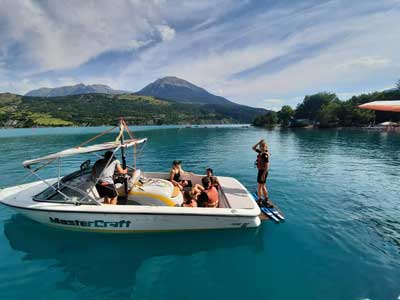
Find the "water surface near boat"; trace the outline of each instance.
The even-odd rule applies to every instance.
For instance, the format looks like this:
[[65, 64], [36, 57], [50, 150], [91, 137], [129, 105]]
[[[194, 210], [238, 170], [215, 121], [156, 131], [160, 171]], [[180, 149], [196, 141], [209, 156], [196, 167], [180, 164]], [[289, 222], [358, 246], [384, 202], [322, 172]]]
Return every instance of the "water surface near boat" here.
[[[188, 299], [220, 298], [241, 299], [257, 298], [274, 299], [396, 299], [400, 293], [400, 221], [399, 199], [400, 135], [388, 133], [327, 130], [266, 130], [240, 127], [208, 128], [160, 127], [135, 128], [137, 137], [149, 137], [149, 142], [139, 160], [139, 167], [147, 171], [168, 171], [172, 159], [182, 159], [184, 168], [201, 174], [206, 167], [212, 167], [218, 175], [237, 177], [249, 190], [254, 190], [256, 170], [253, 166], [255, 157], [249, 148], [263, 136], [269, 143], [272, 161], [269, 182], [271, 197], [285, 213], [288, 221], [282, 224], [264, 223], [259, 229], [118, 236], [66, 232], [45, 227], [16, 214], [10, 209], [0, 205], [0, 299], [19, 299], [28, 297], [34, 299]], [[101, 128], [12, 129], [0, 130], [0, 183], [2, 187], [23, 183], [22, 176], [28, 173], [21, 166], [21, 161], [74, 146], [105, 129]], [[63, 159], [63, 168], [66, 173], [74, 170], [85, 157]], [[53, 177], [56, 167], [46, 169], [44, 176]]]

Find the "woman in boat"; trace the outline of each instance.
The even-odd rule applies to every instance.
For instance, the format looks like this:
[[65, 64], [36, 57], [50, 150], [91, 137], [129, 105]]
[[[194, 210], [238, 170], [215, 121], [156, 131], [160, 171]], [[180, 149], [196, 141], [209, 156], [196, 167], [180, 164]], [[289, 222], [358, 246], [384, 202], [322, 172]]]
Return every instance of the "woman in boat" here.
[[251, 148], [257, 153], [257, 157], [256, 164], [258, 171], [257, 179], [258, 187], [258, 191], [257, 189], [259, 202], [260, 204], [264, 199], [266, 206], [270, 205], [268, 198], [268, 193], [266, 185], [266, 181], [268, 174], [270, 162], [270, 154], [268, 150], [268, 146], [264, 139], [262, 139], [256, 144]]
[[183, 195], [184, 195], [184, 203], [181, 205], [184, 207], [198, 207], [195, 195], [192, 191], [185, 191]]
[[181, 180], [181, 176], [187, 174], [191, 174], [188, 172], [186, 172], [182, 169], [180, 160], [174, 160], [170, 171], [169, 179], [173, 184], [175, 186], [179, 187], [180, 190], [184, 190], [182, 189], [189, 184], [187, 180]]
[[115, 159], [113, 151], [107, 151], [100, 160], [96, 161], [92, 169], [92, 174], [95, 180], [96, 184], [95, 185], [100, 197], [104, 198], [104, 204], [108, 204], [117, 205], [117, 197], [118, 195], [114, 184], [113, 177], [115, 170], [122, 174], [127, 174], [128, 169], [123, 169], [120, 164], [119, 160]]

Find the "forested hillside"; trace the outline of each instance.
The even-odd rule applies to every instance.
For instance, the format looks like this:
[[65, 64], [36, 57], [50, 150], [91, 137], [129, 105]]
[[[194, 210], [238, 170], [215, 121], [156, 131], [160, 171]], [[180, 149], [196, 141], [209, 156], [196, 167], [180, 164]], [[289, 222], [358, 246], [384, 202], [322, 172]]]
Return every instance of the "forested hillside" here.
[[43, 97], [28, 97], [6, 93], [0, 95], [0, 127], [65, 126], [90, 126], [115, 124], [117, 119], [122, 116], [131, 124], [147, 125], [152, 124], [199, 124], [222, 123], [250, 123], [255, 116], [253, 110], [241, 109], [240, 105], [205, 105], [189, 103], [181, 103], [169, 100], [161, 100], [153, 97], [129, 94], [118, 95], [98, 94], [90, 94], [49, 98]]

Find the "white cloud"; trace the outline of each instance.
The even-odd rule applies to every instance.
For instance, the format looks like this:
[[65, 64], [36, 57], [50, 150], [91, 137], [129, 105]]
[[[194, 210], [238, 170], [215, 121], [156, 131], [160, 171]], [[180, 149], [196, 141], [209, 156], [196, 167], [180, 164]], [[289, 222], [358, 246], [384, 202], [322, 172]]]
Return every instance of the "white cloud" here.
[[153, 41], [153, 40], [150, 39], [146, 41], [142, 41], [133, 39], [134, 40], [131, 40], [128, 44], [128, 48], [132, 49], [136, 49], [135, 50], [147, 45]]
[[263, 107], [270, 110], [279, 111], [281, 108], [285, 103], [286, 102], [282, 99], [266, 99], [261, 102], [261, 107]]
[[[0, 17], [4, 25], [0, 32], [0, 41], [2, 52], [16, 45], [20, 48], [18, 56], [30, 65], [35, 65], [34, 71], [37, 72], [77, 67], [103, 53], [115, 50], [119, 51], [140, 48], [153, 40], [151, 33], [156, 31], [160, 33], [163, 40], [169, 40], [173, 38], [175, 33], [174, 29], [168, 26], [157, 11], [162, 2], [152, 1], [141, 2], [135, 1], [130, 2], [124, 1], [113, 2], [109, 1], [84, 1], [78, 3], [74, 1], [51, 1], [47, 2], [25, 1], [10, 1], [3, 1]], [[8, 52], [8, 56], [11, 57], [16, 54]], [[162, 21], [166, 25], [157, 25]]]
[[357, 68], [370, 69], [383, 68], [387, 66], [391, 63], [391, 60], [389, 59], [379, 57], [363, 56], [365, 57], [361, 57], [353, 59], [344, 63], [339, 64], [336, 68], [339, 69]]
[[28, 78], [24, 78], [20, 80], [14, 80], [10, 81], [4, 80], [0, 80], [0, 90], [18, 94], [23, 94], [28, 91], [35, 89], [39, 87], [43, 87], [52, 86], [51, 81], [49, 80], [32, 81]]
[[167, 25], [159, 25], [155, 27], [158, 29], [158, 30], [160, 34], [162, 40], [165, 41], [169, 41], [173, 39], [175, 35], [175, 30]]

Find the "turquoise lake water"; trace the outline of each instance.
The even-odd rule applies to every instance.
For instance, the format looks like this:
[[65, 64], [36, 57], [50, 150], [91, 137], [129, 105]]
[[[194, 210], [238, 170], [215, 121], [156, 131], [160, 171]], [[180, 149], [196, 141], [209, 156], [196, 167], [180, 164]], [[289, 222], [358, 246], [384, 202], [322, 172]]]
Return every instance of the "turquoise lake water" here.
[[[263, 137], [270, 143], [271, 167], [268, 183], [271, 198], [280, 206], [287, 219], [285, 223], [264, 222], [260, 228], [254, 229], [153, 234], [117, 235], [81, 233], [58, 230], [34, 223], [0, 204], [0, 299], [176, 299], [256, 299], [357, 300], [361, 299], [382, 300], [398, 299], [400, 290], [400, 135], [387, 133], [331, 130], [268, 130], [238, 127], [212, 128], [140, 127], [135, 129], [136, 136], [150, 139], [137, 165], [144, 171], [168, 171], [172, 159], [182, 159], [184, 169], [203, 174], [205, 167], [212, 167], [216, 174], [236, 177], [250, 190], [255, 190], [255, 156], [250, 147]], [[25, 172], [21, 165], [22, 161], [77, 145], [105, 128], [56, 128], [39, 129], [0, 130], [0, 185], [4, 187], [22, 183]], [[64, 158], [64, 172], [74, 171], [86, 157]], [[55, 174], [55, 167], [51, 167], [41, 174], [52, 178]]]

